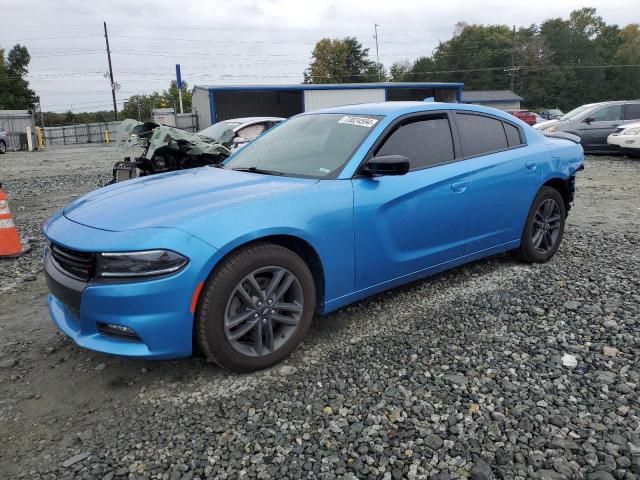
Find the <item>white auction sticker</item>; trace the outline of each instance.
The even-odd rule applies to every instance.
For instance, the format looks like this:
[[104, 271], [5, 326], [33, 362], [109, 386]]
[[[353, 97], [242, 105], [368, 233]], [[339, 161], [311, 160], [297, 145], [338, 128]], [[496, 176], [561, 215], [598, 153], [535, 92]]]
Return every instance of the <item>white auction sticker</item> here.
[[377, 119], [355, 116], [343, 116], [337, 123], [354, 125], [369, 128], [373, 127], [378, 121]]

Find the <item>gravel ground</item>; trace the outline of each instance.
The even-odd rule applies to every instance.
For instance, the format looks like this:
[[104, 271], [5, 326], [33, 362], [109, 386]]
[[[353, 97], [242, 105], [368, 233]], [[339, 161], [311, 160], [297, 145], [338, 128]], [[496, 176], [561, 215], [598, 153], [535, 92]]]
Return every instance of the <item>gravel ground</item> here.
[[39, 154], [10, 154], [0, 157], [0, 170], [21, 235], [32, 238], [33, 250], [22, 258], [0, 263], [0, 478], [153, 478], [164, 479], [229, 478], [497, 478], [580, 479], [599, 480], [640, 478], [640, 162], [620, 157], [589, 157], [578, 181], [579, 192], [562, 247], [551, 263], [531, 266], [518, 263], [506, 255], [492, 257], [363, 301], [314, 322], [308, 339], [283, 365], [252, 375], [229, 374], [197, 358], [166, 362], [143, 362], [104, 356], [77, 348], [50, 324], [44, 303], [46, 289], [40, 268], [41, 224], [54, 210], [108, 178], [117, 153], [101, 145], [50, 150]]

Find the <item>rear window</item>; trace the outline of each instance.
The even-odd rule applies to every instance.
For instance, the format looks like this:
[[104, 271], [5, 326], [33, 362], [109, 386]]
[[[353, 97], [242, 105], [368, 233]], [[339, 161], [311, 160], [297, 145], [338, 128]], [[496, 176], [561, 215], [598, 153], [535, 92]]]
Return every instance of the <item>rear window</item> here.
[[456, 113], [456, 121], [460, 138], [463, 154], [466, 157], [479, 155], [505, 149], [509, 147], [507, 136], [503, 127], [503, 122], [494, 118], [480, 115], [463, 113]]
[[635, 120], [640, 119], [640, 103], [636, 103], [634, 104], [629, 104], [626, 106], [626, 110], [625, 117], [627, 120]]
[[507, 122], [503, 122], [504, 127], [508, 142], [509, 147], [520, 145], [523, 143], [521, 137], [519, 129], [515, 126]]

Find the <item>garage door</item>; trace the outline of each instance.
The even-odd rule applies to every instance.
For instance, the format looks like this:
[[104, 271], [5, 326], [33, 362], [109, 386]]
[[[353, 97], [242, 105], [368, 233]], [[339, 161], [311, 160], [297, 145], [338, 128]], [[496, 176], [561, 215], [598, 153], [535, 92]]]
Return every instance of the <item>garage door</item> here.
[[336, 106], [376, 102], [381, 102], [385, 101], [385, 93], [384, 89], [348, 89], [344, 90], [306, 90], [304, 93], [305, 111]]

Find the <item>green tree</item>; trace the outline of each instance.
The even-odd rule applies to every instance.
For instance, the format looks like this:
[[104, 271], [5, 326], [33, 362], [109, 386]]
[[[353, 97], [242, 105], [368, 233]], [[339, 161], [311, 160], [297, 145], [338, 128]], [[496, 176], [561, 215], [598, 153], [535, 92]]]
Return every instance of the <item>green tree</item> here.
[[585, 103], [607, 100], [636, 98], [640, 97], [640, 31], [638, 24], [631, 24], [621, 29], [616, 25], [607, 24], [594, 8], [584, 8], [571, 12], [568, 18], [550, 18], [539, 24], [519, 28], [514, 37], [512, 29], [505, 25], [470, 25], [464, 22], [457, 23], [452, 39], [438, 45], [432, 55], [419, 58], [411, 65], [393, 64], [390, 69], [392, 81], [446, 81], [464, 82], [466, 90], [481, 89], [505, 89], [510, 87], [510, 68], [513, 56], [517, 68], [514, 78], [514, 91], [525, 98], [525, 106], [530, 108], [557, 107], [566, 110]]
[[[179, 113], [179, 100], [177, 82], [173, 79], [170, 83], [169, 88], [160, 92], [153, 92], [150, 94], [134, 95], [130, 97], [125, 101], [121, 114], [122, 118], [130, 118], [139, 119], [143, 121], [151, 120], [151, 113], [152, 109], [161, 108], [175, 108]], [[182, 81], [182, 90], [183, 106], [184, 112], [191, 112], [192, 106], [192, 93], [188, 88], [188, 84]]]
[[16, 44], [5, 57], [5, 50], [0, 48], [0, 109], [5, 109], [34, 110], [37, 99], [35, 92], [29, 88], [29, 83], [26, 78], [31, 57], [26, 47]]
[[304, 72], [304, 83], [310, 84], [351, 83], [367, 82], [383, 80], [385, 75], [383, 66], [372, 61], [368, 57], [369, 49], [364, 47], [355, 37], [346, 37], [342, 39], [334, 39], [324, 38], [317, 42], [312, 53], [312, 60], [309, 66]]

